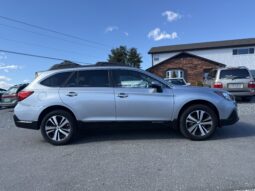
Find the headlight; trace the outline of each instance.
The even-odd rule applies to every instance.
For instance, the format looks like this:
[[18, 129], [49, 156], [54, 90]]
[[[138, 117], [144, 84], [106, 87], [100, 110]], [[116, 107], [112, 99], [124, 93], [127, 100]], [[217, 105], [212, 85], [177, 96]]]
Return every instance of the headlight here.
[[227, 100], [231, 101], [235, 101], [235, 100], [234, 96], [227, 92], [215, 91], [216, 94], [226, 99]]

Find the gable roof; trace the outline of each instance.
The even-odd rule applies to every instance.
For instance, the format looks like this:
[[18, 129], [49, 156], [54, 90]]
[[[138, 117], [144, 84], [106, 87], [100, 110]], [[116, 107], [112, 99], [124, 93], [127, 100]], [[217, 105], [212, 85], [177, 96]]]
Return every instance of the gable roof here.
[[212, 64], [216, 65], [220, 67], [224, 67], [227, 65], [214, 61], [210, 60], [206, 58], [201, 57], [196, 55], [185, 52], [182, 52], [178, 54], [163, 61], [157, 64], [156, 64], [146, 70], [150, 71], [149, 70], [165, 63], [173, 59], [183, 56], [187, 56], [200, 59], [211, 63]]
[[233, 47], [237, 47], [254, 46], [255, 44], [255, 38], [250, 38], [246, 39], [230, 40], [221, 41], [207, 42], [198, 43], [186, 44], [174, 45], [166, 46], [154, 47], [150, 49], [149, 54], [162, 53], [166, 53], [183, 51], [202, 50], [211, 49], [228, 48]]

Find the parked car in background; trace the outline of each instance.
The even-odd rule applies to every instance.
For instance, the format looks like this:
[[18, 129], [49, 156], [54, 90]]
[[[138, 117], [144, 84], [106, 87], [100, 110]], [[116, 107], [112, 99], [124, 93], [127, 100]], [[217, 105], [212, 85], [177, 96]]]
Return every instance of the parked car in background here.
[[205, 85], [210, 87], [213, 88], [223, 89], [229, 92], [236, 97], [240, 97], [245, 100], [247, 101], [251, 100], [253, 95], [255, 95], [255, 82], [250, 71], [245, 67], [236, 67], [232, 68], [223, 68], [215, 69], [210, 72], [209, 73], [207, 78], [204, 83]]
[[0, 89], [0, 102], [1, 100], [2, 94], [6, 92], [6, 90], [1, 88]]
[[164, 80], [173, 85], [174, 85], [189, 86], [190, 84], [191, 83], [187, 83], [184, 78], [167, 78]]
[[45, 140], [55, 145], [59, 145], [66, 144], [75, 137], [77, 127], [86, 127], [92, 123], [126, 123], [133, 122], [130, 124], [149, 123], [159, 123], [168, 125], [170, 127], [180, 128], [180, 132], [186, 137], [193, 140], [203, 140], [208, 138], [213, 135], [217, 127], [233, 124], [238, 121], [237, 106], [235, 101], [229, 93], [223, 90], [185, 86], [172, 86], [163, 79], [143, 70], [131, 67], [117, 66], [95, 66], [67, 69], [54, 70], [43, 72], [28, 86], [23, 91], [19, 92], [19, 101], [14, 110], [14, 120], [17, 127], [35, 129], [40, 129]]
[[17, 85], [10, 87], [7, 91], [2, 94], [2, 97], [0, 101], [0, 107], [15, 107], [18, 101], [18, 93], [25, 88], [28, 84], [20, 84], [18, 85]]

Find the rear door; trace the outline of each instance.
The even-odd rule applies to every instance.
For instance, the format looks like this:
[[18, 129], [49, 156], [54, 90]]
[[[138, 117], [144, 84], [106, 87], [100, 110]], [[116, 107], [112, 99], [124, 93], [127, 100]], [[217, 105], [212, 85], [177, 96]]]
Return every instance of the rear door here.
[[[116, 104], [116, 117], [117, 121], [170, 121], [172, 116], [173, 108], [173, 90], [162, 83], [162, 88], [163, 92], [157, 92], [154, 88], [150, 88], [150, 84], [156, 80], [145, 74], [137, 71], [124, 69], [114, 69], [113, 72], [113, 76], [115, 88], [114, 88]], [[160, 84], [161, 82], [156, 82]]]
[[101, 121], [115, 121], [115, 109], [114, 92], [109, 79], [109, 74], [108, 70], [100, 69], [88, 69], [86, 70], [78, 71], [73, 74], [63, 87], [60, 88], [59, 91], [60, 96], [63, 102], [71, 108], [75, 112], [78, 117], [79, 115], [79, 120], [86, 122]]

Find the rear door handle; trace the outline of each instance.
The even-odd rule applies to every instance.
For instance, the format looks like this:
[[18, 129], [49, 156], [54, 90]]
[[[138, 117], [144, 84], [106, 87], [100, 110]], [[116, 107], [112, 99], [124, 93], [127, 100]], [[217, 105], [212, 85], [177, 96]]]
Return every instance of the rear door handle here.
[[120, 93], [119, 92], [118, 97], [123, 98], [129, 97], [128, 96], [128, 94], [124, 93]]
[[70, 92], [65, 96], [73, 97], [79, 95], [75, 92]]

